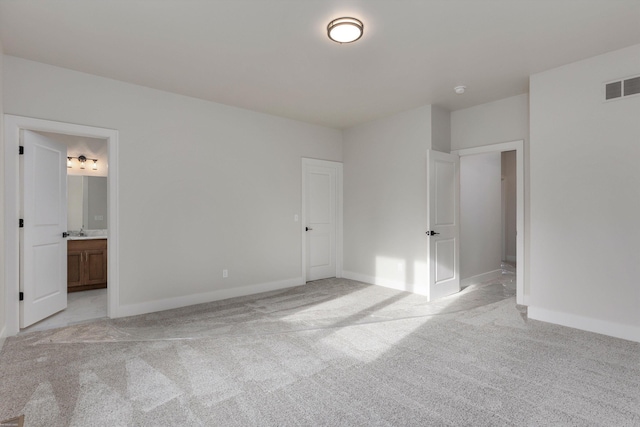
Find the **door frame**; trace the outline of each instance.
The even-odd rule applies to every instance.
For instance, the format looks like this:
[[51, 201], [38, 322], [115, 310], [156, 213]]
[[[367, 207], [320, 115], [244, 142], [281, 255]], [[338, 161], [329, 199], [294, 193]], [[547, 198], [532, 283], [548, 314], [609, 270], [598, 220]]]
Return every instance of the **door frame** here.
[[302, 189], [301, 218], [300, 229], [301, 233], [302, 255], [301, 263], [303, 284], [307, 283], [307, 254], [306, 245], [307, 241], [305, 227], [307, 223], [306, 200], [307, 202], [306, 185], [306, 172], [308, 167], [315, 166], [334, 168], [336, 172], [336, 205], [336, 229], [335, 248], [336, 260], [335, 264], [336, 268], [335, 275], [336, 278], [341, 278], [343, 269], [343, 164], [340, 162], [323, 160], [308, 158], [302, 158], [302, 178], [301, 183]]
[[513, 141], [451, 151], [461, 157], [466, 156], [489, 153], [499, 153], [507, 151], [516, 151], [516, 187], [517, 191], [516, 200], [516, 231], [517, 235], [516, 242], [516, 303], [522, 305], [528, 305], [528, 297], [525, 293], [524, 279], [526, 266], [525, 263], [525, 230], [524, 213], [525, 209], [524, 194], [524, 140]]
[[76, 136], [105, 139], [107, 144], [108, 160], [108, 250], [108, 270], [109, 284], [107, 288], [108, 302], [107, 312], [110, 318], [118, 317], [119, 305], [119, 256], [118, 177], [118, 144], [119, 132], [115, 130], [5, 114], [4, 122], [4, 254], [5, 274], [4, 278], [5, 294], [5, 335], [10, 336], [16, 335], [19, 331], [19, 230], [18, 225], [20, 204], [19, 163], [18, 151], [20, 143], [20, 131], [25, 130], [58, 133]]

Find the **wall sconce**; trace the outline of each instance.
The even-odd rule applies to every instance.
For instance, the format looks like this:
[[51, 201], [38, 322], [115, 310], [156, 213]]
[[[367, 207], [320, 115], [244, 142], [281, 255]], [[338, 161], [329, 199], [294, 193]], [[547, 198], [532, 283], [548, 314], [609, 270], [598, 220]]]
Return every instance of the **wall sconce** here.
[[91, 160], [93, 161], [92, 170], [98, 170], [97, 163], [98, 159], [87, 159], [87, 157], [83, 155], [81, 155], [77, 157], [68, 156], [67, 159], [67, 167], [72, 169], [73, 165], [72, 160], [77, 158], [80, 163], [80, 169], [85, 169], [85, 164], [87, 160]]

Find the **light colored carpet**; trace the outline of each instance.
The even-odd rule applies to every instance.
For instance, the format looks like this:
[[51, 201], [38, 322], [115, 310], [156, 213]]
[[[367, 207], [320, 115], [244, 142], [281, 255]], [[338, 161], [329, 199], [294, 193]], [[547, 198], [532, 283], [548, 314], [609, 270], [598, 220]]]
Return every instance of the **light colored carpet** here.
[[324, 425], [331, 426], [518, 425], [640, 425], [640, 344], [528, 320], [515, 305], [512, 287], [507, 283], [488, 283], [468, 288], [460, 294], [431, 303], [419, 296], [355, 282], [337, 279], [320, 281], [292, 289], [124, 319], [99, 321], [50, 331], [34, 332], [7, 339], [0, 357], [0, 420], [25, 413], [25, 426], [169, 426]]

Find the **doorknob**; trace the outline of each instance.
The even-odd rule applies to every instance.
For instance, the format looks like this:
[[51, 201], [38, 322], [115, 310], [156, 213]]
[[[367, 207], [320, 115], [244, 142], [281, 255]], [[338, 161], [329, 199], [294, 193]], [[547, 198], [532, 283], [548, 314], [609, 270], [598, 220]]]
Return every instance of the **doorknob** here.
[[69, 233], [67, 232], [63, 232], [62, 235], [63, 238], [67, 238], [69, 235]]
[[431, 231], [427, 231], [426, 234], [430, 236], [437, 235], [441, 234], [439, 232]]
[[313, 230], [313, 229], [309, 227], [305, 227], [305, 231], [309, 231]]

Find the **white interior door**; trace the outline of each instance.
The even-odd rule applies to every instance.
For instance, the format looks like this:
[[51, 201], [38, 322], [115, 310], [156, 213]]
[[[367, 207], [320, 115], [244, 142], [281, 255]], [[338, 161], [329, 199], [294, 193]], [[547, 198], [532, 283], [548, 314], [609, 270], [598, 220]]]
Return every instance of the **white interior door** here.
[[430, 272], [429, 285], [429, 296], [431, 300], [440, 298], [460, 291], [459, 262], [459, 167], [460, 163], [458, 154], [451, 154], [428, 150], [427, 156], [428, 186], [428, 223]]
[[305, 164], [304, 170], [305, 192], [305, 213], [304, 217], [306, 224], [304, 224], [306, 236], [306, 281], [336, 277], [336, 189], [337, 169], [335, 165], [328, 166]]
[[67, 307], [67, 243], [63, 235], [67, 228], [67, 189], [66, 146], [36, 133], [24, 129], [22, 137], [24, 152], [22, 163], [22, 217], [25, 223], [21, 233], [20, 256], [20, 284], [24, 297], [20, 309], [20, 327], [24, 328]]

